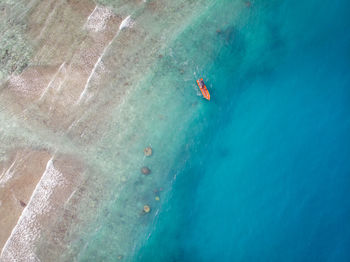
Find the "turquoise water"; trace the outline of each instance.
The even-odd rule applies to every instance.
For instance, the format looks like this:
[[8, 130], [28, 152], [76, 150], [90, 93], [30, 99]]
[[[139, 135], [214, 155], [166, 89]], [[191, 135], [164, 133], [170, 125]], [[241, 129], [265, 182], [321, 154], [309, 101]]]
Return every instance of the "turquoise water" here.
[[[184, 157], [179, 157], [171, 170], [172, 183], [167, 195], [161, 202], [160, 211], [135, 251], [134, 261], [350, 261], [350, 198], [349, 194], [350, 176], [350, 37], [347, 32], [350, 25], [350, 21], [347, 17], [350, 6], [347, 1], [275, 1], [254, 1], [236, 17], [228, 19], [234, 5], [231, 1], [222, 1], [213, 5], [198, 22], [185, 31], [174, 47], [175, 55], [181, 56], [181, 50], [193, 43], [192, 48], [185, 51], [195, 60], [203, 52], [212, 54], [210, 62], [197, 69], [196, 75], [204, 75], [212, 96], [212, 102], [197, 99], [201, 106], [198, 116], [189, 130], [195, 134], [188, 141], [189, 153]], [[205, 41], [189, 37], [207, 28]], [[207, 32], [221, 26], [222, 30], [211, 34]]]

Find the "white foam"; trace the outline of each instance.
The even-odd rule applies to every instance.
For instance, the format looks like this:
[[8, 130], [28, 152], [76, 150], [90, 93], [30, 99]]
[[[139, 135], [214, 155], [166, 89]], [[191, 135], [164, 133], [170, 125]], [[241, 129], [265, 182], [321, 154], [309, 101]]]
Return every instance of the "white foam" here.
[[74, 195], [76, 193], [77, 189], [73, 191], [65, 202], [64, 205], [65, 206], [66, 206]]
[[60, 72], [64, 66], [65, 64], [65, 62], [63, 62], [59, 68], [50, 81], [47, 86], [42, 93], [42, 94], [39, 100], [43, 100], [42, 99], [45, 95], [49, 89], [56, 78], [57, 76]]
[[44, 26], [42, 27], [38, 37], [36, 38], [40, 39], [42, 38], [45, 31], [48, 25], [51, 23], [52, 19], [53, 16], [56, 10], [58, 5], [56, 1], [56, 5], [55, 6], [51, 11], [45, 20]]
[[88, 90], [89, 85], [92, 78], [96, 71], [96, 70], [100, 64], [103, 57], [114, 40], [118, 35], [120, 31], [118, 30], [112, 39], [105, 47], [103, 51], [96, 62], [87, 80], [83, 90], [81, 93], [77, 102], [79, 104], [84, 96], [85, 96]]
[[64, 76], [62, 80], [60, 82], [57, 88], [57, 91], [61, 91], [63, 84], [66, 80], [67, 78], [67, 74], [68, 76], [67, 71], [68, 73], [71, 69], [71, 64], [69, 64], [66, 68], [66, 66], [62, 69], [64, 69], [63, 75], [64, 73]]
[[[105, 47], [103, 51], [96, 62], [87, 80], [83, 90], [80, 95], [78, 99], [77, 104], [80, 104], [81, 100], [86, 96], [90, 82], [97, 69], [100, 64], [101, 66], [101, 61], [106, 52], [116, 37], [119, 35], [120, 31], [124, 29], [125, 28], [129, 28], [133, 26], [135, 22], [132, 20], [130, 15], [129, 15], [122, 21], [119, 27], [119, 29], [116, 33], [112, 39]], [[95, 8], [93, 12], [89, 17], [94, 13], [96, 8]]]
[[135, 23], [133, 19], [132, 20], [130, 15], [126, 17], [121, 23], [119, 27], [119, 30], [123, 30], [125, 28], [131, 28], [134, 24]]
[[102, 31], [105, 29], [108, 21], [111, 17], [113, 14], [111, 10], [105, 7], [97, 6], [97, 4], [95, 8], [89, 16], [86, 23], [85, 24], [85, 28], [91, 31], [97, 32]]
[[27, 85], [25, 80], [20, 75], [18, 76], [13, 76], [9, 79], [9, 83], [11, 87], [12, 87], [17, 91], [19, 91], [25, 93], [30, 93], [31, 91], [31, 87], [28, 85]]
[[0, 261], [18, 261], [35, 262], [40, 261], [35, 252], [35, 244], [39, 237], [41, 230], [41, 226], [38, 220], [41, 216], [46, 214], [52, 210], [52, 204], [50, 198], [54, 192], [56, 187], [64, 185], [66, 181], [62, 174], [54, 167], [52, 159], [50, 159], [47, 164], [45, 172], [37, 185], [27, 205], [23, 211], [16, 225], [13, 229], [10, 236], [7, 240], [0, 255]]
[[0, 177], [0, 187], [3, 187], [7, 182], [8, 181], [13, 177], [14, 173], [13, 168], [17, 160], [16, 158], [11, 165], [6, 171], [7, 172], [3, 172], [3, 173]]

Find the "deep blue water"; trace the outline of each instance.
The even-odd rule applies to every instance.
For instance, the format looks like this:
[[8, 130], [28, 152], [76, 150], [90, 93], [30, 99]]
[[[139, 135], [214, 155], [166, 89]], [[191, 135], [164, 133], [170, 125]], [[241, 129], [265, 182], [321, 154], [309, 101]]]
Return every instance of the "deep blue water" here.
[[[168, 197], [162, 204], [159, 215], [152, 226], [150, 235], [137, 255], [136, 261], [350, 261], [350, 51], [349, 16], [350, 2], [344, 0], [332, 1], [289, 1], [252, 2], [250, 16], [235, 29], [225, 45], [221, 46], [211, 64], [203, 70], [211, 89], [212, 101], [208, 103], [198, 98], [200, 103], [205, 103], [197, 120], [206, 129], [192, 141], [190, 158], [176, 168], [177, 174]], [[258, 42], [264, 37], [264, 44]], [[258, 46], [255, 48], [254, 36]]]

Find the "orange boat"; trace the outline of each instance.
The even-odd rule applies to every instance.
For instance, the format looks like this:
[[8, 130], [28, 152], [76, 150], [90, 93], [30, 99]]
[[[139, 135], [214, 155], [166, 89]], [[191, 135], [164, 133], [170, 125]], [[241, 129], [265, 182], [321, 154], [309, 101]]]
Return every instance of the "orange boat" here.
[[198, 85], [200, 90], [202, 93], [205, 99], [210, 100], [210, 95], [208, 90], [205, 84], [204, 83], [203, 78], [199, 79], [198, 78], [197, 83]]

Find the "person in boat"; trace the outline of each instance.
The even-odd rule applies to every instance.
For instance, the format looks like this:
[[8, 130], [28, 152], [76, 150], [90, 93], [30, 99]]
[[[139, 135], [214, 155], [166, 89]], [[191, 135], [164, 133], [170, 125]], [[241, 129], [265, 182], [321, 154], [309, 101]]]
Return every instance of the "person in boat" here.
[[205, 87], [203, 86], [205, 85], [203, 80], [199, 80], [200, 89], [201, 88]]

